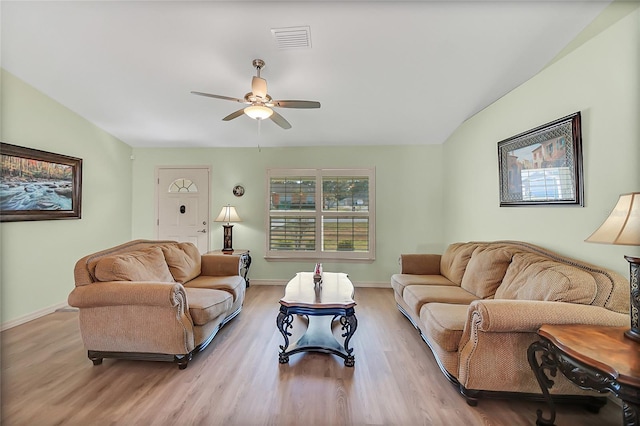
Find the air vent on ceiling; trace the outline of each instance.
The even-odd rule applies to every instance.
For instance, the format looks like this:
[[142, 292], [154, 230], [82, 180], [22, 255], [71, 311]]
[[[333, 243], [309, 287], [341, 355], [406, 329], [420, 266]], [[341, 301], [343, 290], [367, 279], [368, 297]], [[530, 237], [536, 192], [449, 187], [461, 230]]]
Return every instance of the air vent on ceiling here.
[[291, 27], [270, 29], [276, 42], [277, 47], [280, 49], [311, 48], [310, 30], [310, 26], [303, 26], [301, 27]]

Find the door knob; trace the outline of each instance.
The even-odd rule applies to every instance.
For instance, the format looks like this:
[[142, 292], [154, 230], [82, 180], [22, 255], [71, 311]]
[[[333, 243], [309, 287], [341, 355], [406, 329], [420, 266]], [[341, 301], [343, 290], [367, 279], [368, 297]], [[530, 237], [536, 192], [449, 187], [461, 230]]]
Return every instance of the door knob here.
[[203, 230], [199, 230], [196, 232], [202, 233], [206, 233], [206, 229], [201, 229]]

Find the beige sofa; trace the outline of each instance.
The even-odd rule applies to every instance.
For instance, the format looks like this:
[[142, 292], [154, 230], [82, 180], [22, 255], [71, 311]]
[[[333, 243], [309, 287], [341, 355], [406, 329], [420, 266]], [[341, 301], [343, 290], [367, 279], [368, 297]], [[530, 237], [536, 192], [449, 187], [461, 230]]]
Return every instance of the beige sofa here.
[[[551, 252], [527, 243], [511, 241], [459, 243], [450, 245], [443, 254], [404, 254], [400, 256], [401, 273], [392, 275], [391, 282], [398, 308], [418, 330], [433, 353], [444, 375], [457, 387], [470, 405], [476, 405], [478, 397], [504, 397], [513, 396], [539, 399], [541, 391], [527, 360], [527, 349], [537, 338], [537, 331], [542, 324], [589, 324], [624, 326], [629, 325], [629, 281], [617, 273]], [[551, 391], [557, 401], [567, 400], [592, 404], [593, 409], [604, 403], [558, 375]]]
[[69, 305], [79, 308], [79, 319], [81, 335], [89, 357], [95, 365], [100, 364], [103, 358], [116, 358], [154, 360], [169, 360], [177, 362], [180, 369], [186, 368], [193, 354], [203, 350], [212, 340], [220, 328], [240, 312], [245, 296], [246, 281], [239, 275], [240, 257], [233, 255], [221, 256], [201, 255], [193, 244], [170, 241], [135, 240], [82, 258], [75, 265], [75, 287], [68, 297]]

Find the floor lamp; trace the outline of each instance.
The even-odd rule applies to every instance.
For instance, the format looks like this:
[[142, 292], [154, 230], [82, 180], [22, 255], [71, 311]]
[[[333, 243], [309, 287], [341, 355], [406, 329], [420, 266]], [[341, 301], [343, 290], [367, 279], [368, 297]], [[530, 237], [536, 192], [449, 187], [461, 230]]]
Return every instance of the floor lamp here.
[[[640, 246], [640, 192], [634, 192], [620, 195], [618, 202], [609, 216], [599, 228], [584, 241], [610, 244]], [[624, 333], [627, 338], [640, 342], [639, 314], [640, 310], [640, 294], [639, 283], [640, 257], [624, 256], [630, 265], [630, 312], [631, 328]]]
[[223, 235], [223, 252], [233, 252], [232, 243], [232, 231], [233, 225], [229, 222], [242, 222], [234, 206], [227, 205], [223, 207], [219, 215], [215, 220], [217, 222], [226, 222], [223, 226], [224, 230]]

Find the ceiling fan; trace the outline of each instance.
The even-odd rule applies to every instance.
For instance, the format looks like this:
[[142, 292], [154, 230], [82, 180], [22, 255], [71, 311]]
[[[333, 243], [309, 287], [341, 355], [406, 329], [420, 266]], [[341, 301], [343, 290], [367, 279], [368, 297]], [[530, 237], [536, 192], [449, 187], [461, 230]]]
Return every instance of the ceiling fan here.
[[250, 105], [230, 114], [222, 119], [224, 121], [230, 121], [244, 114], [254, 119], [261, 120], [269, 118], [276, 124], [284, 129], [291, 129], [291, 124], [284, 117], [272, 109], [273, 107], [288, 108], [300, 108], [305, 109], [320, 108], [320, 103], [316, 101], [294, 100], [273, 100], [271, 96], [267, 93], [267, 84], [266, 80], [260, 77], [261, 69], [265, 66], [265, 62], [260, 59], [254, 59], [252, 63], [257, 71], [257, 75], [252, 78], [252, 91], [246, 94], [243, 99], [194, 91], [191, 92], [192, 94], [237, 102]]

